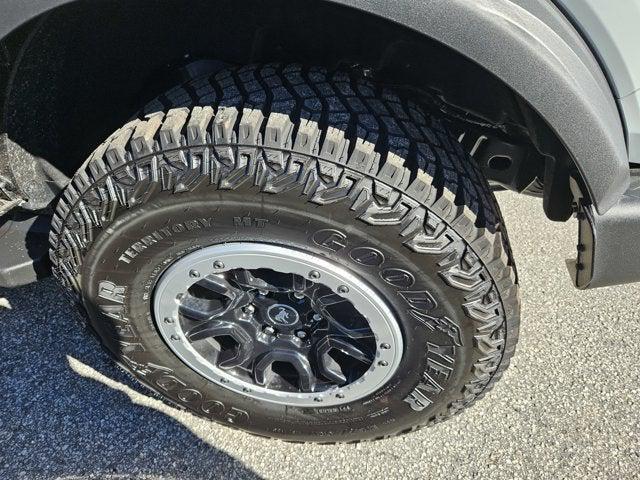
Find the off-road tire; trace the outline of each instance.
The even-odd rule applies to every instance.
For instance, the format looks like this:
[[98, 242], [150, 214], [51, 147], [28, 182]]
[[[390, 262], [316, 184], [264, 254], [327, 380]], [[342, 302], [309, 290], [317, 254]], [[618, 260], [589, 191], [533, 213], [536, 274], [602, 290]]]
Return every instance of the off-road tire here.
[[[519, 304], [516, 274], [498, 206], [483, 177], [441, 121], [412, 100], [351, 73], [296, 66], [266, 65], [227, 70], [180, 85], [146, 106], [141, 116], [122, 127], [97, 148], [75, 175], [56, 207], [50, 238], [54, 274], [87, 311], [90, 324], [112, 355], [140, 382], [193, 413], [261, 435], [293, 440], [330, 442], [385, 438], [444, 420], [481, 398], [503, 374], [515, 349], [518, 334]], [[300, 408], [256, 401], [212, 383], [182, 363], [158, 335], [150, 303], [154, 285], [165, 268], [183, 255], [209, 245], [233, 241], [260, 241], [294, 246], [340, 263], [363, 277], [389, 300], [403, 334], [405, 349], [399, 374], [371, 397], [335, 408]], [[357, 247], [376, 253], [370, 262], [352, 254]]]

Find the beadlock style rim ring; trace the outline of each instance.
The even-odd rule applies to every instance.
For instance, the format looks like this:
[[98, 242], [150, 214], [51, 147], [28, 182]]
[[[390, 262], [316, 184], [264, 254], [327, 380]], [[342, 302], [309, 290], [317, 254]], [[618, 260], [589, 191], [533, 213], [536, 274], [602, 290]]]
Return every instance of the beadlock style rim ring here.
[[[403, 341], [401, 331], [393, 313], [380, 295], [356, 274], [325, 258], [292, 248], [257, 242], [239, 242], [215, 245], [192, 252], [173, 263], [162, 275], [155, 288], [152, 300], [154, 319], [161, 336], [174, 354], [190, 368], [219, 386], [262, 401], [304, 407], [334, 406], [362, 399], [383, 387], [396, 372], [403, 354]], [[267, 388], [247, 381], [220, 368], [203, 356], [187, 338], [179, 320], [179, 299], [200, 277], [208, 275], [222, 275], [234, 269], [268, 269], [279, 273], [299, 275], [310, 280], [320, 282], [334, 293], [347, 299], [366, 320], [375, 338], [375, 356], [368, 370], [359, 378], [351, 383], [317, 392], [289, 392]]]

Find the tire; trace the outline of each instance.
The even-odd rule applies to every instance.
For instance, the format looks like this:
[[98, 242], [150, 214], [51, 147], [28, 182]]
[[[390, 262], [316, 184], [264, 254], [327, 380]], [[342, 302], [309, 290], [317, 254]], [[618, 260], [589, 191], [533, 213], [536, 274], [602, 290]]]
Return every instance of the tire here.
[[[257, 434], [294, 441], [347, 442], [382, 438], [407, 432], [449, 418], [485, 395], [507, 367], [518, 337], [519, 303], [516, 273], [498, 206], [483, 177], [440, 120], [410, 100], [355, 75], [296, 66], [265, 65], [229, 70], [179, 86], [147, 105], [142, 114], [109, 137], [79, 169], [57, 205], [50, 239], [54, 274], [86, 310], [92, 329], [121, 366], [170, 402], [204, 417]], [[354, 274], [386, 301], [401, 335], [402, 347], [395, 373], [380, 388], [357, 400], [335, 405], [291, 405], [261, 400], [227, 388], [190, 368], [162, 336], [162, 320], [155, 317], [152, 301], [164, 272], [191, 253], [239, 242], [260, 242], [308, 254]]]

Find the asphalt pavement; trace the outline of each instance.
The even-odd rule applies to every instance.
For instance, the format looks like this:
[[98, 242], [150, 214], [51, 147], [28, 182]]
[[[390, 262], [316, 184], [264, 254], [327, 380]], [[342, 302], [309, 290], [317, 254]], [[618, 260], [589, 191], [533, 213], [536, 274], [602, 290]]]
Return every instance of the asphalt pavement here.
[[332, 446], [300, 445], [258, 438], [208, 422], [172, 408], [150, 396], [113, 365], [95, 341], [77, 321], [75, 312], [52, 280], [0, 293], [0, 479], [85, 479], [94, 478], [205, 479], [347, 479], [480, 478], [485, 479], [640, 478], [640, 284], [582, 292], [572, 289], [563, 261], [573, 254], [576, 232], [574, 224], [554, 224], [545, 220], [539, 200], [502, 193], [499, 197], [515, 253], [522, 287], [523, 315], [520, 342], [511, 367], [489, 395], [466, 412], [438, 426], [393, 439], [371, 443]]

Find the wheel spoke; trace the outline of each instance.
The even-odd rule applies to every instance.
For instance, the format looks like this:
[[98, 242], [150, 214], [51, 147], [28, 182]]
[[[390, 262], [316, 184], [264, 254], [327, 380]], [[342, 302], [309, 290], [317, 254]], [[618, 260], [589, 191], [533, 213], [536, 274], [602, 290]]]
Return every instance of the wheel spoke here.
[[273, 381], [276, 375], [272, 367], [275, 362], [289, 363], [297, 372], [298, 376], [299, 389], [304, 392], [314, 392], [317, 383], [317, 379], [307, 358], [298, 352], [278, 349], [279, 350], [273, 350], [265, 354], [254, 366], [254, 379], [257, 384], [268, 387]]
[[317, 360], [319, 368], [319, 372], [326, 378], [331, 381], [339, 385], [345, 384], [347, 380], [340, 365], [327, 353], [318, 358]]
[[189, 319], [199, 321], [204, 321], [209, 320], [223, 312], [225, 309], [224, 305], [219, 300], [211, 300], [195, 297], [187, 293], [181, 298], [178, 309], [180, 315]]
[[193, 342], [225, 334], [231, 325], [230, 322], [226, 322], [218, 319], [214, 319], [199, 323], [185, 332], [185, 335], [189, 341]]
[[310, 297], [311, 297], [314, 305], [314, 309], [320, 313], [322, 313], [326, 311], [328, 307], [336, 305], [341, 303], [348, 302], [345, 298], [337, 294], [329, 291], [327, 294], [327, 288], [323, 286], [316, 286], [312, 288]]
[[261, 295], [256, 295], [253, 299], [253, 304], [254, 304], [256, 308], [260, 308], [265, 310], [266, 311], [269, 307], [278, 303], [277, 301], [271, 298]]
[[246, 365], [252, 357], [254, 344], [252, 340], [251, 342], [239, 343], [236, 349], [235, 355], [218, 362], [218, 366], [223, 369], [231, 369], [237, 367]]
[[367, 364], [373, 362], [373, 355], [366, 352], [362, 349], [342, 339], [333, 337], [329, 337], [329, 342], [332, 348], [341, 352], [363, 363]]
[[370, 364], [374, 356], [360, 347], [355, 345], [344, 339], [333, 336], [327, 336], [317, 343], [315, 354], [320, 373], [326, 378], [339, 384], [345, 383], [347, 379], [345, 375], [345, 366], [339, 364], [330, 354], [333, 349], [364, 364]]
[[264, 280], [256, 277], [252, 275], [250, 271], [243, 269], [233, 271], [234, 281], [239, 285], [246, 288], [253, 289], [257, 289], [263, 291], [274, 292], [279, 291], [277, 287], [268, 283]]
[[218, 294], [228, 298], [233, 301], [236, 298], [244, 293], [243, 291], [231, 285], [225, 278], [220, 275], [208, 275], [198, 282], [197, 285]]
[[[254, 341], [248, 333], [241, 327], [237, 324], [231, 321], [217, 320], [213, 320], [205, 322], [199, 323], [186, 332], [186, 336], [189, 341], [195, 342], [212, 339], [216, 341], [217, 347], [216, 363], [220, 368], [227, 369], [233, 368], [244, 364], [251, 358], [254, 347]], [[220, 361], [220, 354], [222, 350], [220, 341], [220, 337], [230, 337], [235, 341], [234, 354], [225, 358]]]
[[375, 337], [372, 331], [368, 328], [351, 329], [346, 327], [330, 315], [327, 315], [327, 319], [329, 322], [330, 330], [335, 329], [338, 334], [348, 337], [354, 340], [361, 340], [373, 338]]

